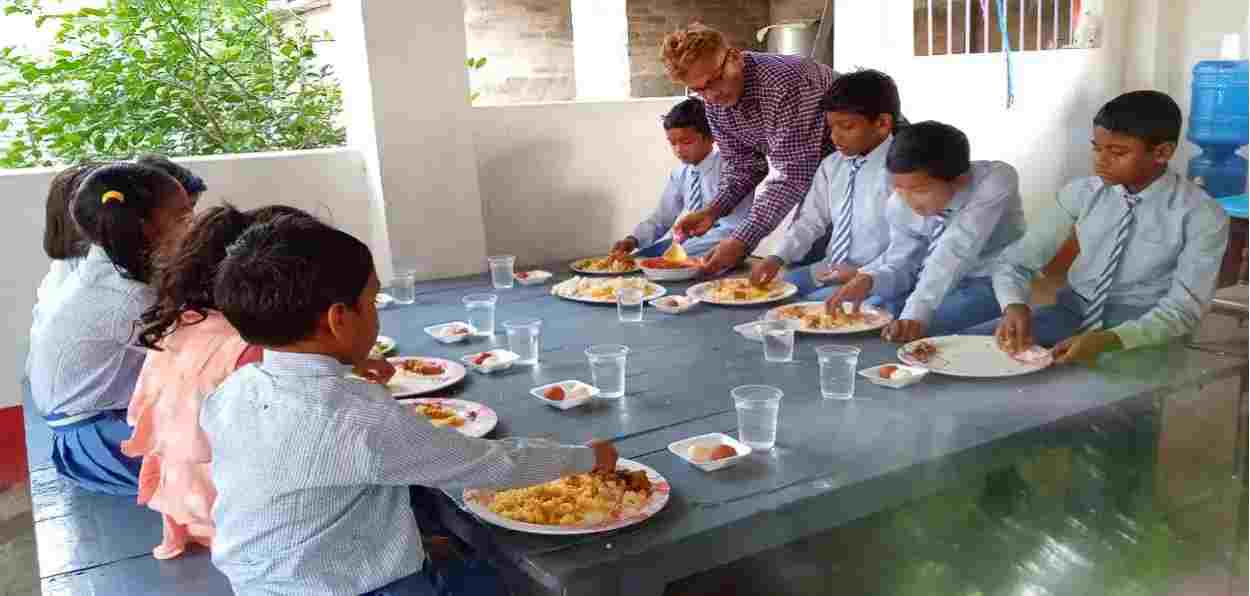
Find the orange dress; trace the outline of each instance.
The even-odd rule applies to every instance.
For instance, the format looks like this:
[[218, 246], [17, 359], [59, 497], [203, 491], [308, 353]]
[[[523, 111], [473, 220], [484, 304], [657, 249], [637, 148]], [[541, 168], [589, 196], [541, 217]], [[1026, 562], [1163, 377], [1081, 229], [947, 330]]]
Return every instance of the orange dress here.
[[131, 457], [143, 457], [139, 480], [139, 502], [163, 515], [163, 541], [152, 552], [156, 559], [167, 559], [181, 555], [189, 541], [209, 546], [214, 530], [211, 512], [216, 493], [210, 474], [211, 451], [205, 435], [199, 425], [200, 407], [204, 399], [233, 372], [248, 346], [225, 318], [219, 312], [211, 312], [202, 321], [188, 326], [200, 316], [193, 313], [183, 313], [184, 325], [160, 342], [161, 351], [149, 351], [136, 385], [128, 410], [128, 422], [133, 428], [131, 439], [121, 444], [122, 452]]

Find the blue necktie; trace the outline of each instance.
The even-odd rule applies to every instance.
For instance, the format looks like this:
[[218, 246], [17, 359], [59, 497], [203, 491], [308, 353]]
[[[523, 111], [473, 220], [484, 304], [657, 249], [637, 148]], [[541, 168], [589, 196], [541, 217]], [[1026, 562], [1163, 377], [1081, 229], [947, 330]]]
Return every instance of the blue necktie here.
[[704, 197], [703, 190], [701, 184], [701, 175], [698, 169], [691, 168], [690, 172], [692, 181], [689, 193], [689, 198], [687, 205], [688, 210], [692, 212], [701, 209]]
[[1079, 333], [1084, 333], [1102, 329], [1105, 306], [1113, 280], [1121, 262], [1128, 237], [1134, 218], [1134, 210], [1141, 200], [1139, 196], [1126, 194], [1125, 199], [1126, 209], [1120, 220], [1116, 233], [1115, 242], [1109, 258], [1099, 278], [1093, 295], [1089, 297]]
[[858, 173], [866, 161], [862, 156], [850, 160], [850, 172], [846, 191], [835, 224], [829, 256], [829, 264], [832, 266], [848, 262], [851, 241], [853, 214], [853, 202], [856, 178]]
[[937, 224], [931, 232], [928, 246], [926, 252], [926, 259], [932, 254], [936, 247], [939, 239], [946, 229], [948, 217], [954, 213], [948, 209], [943, 209], [937, 217]]

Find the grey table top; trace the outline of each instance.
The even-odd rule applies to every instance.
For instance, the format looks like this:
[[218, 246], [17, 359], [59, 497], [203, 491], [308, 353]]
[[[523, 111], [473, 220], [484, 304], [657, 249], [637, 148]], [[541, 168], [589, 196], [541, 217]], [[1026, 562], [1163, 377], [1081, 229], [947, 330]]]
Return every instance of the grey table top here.
[[[860, 369], [895, 360], [896, 345], [883, 342], [876, 334], [830, 337], [798, 336], [793, 363], [765, 363], [761, 344], [741, 338], [731, 326], [760, 318], [769, 307], [731, 308], [703, 304], [682, 315], [666, 315], [648, 307], [643, 323], [620, 323], [614, 306], [589, 305], [556, 298], [549, 293], [551, 284], [493, 291], [484, 276], [419, 284], [416, 304], [382, 310], [382, 333], [397, 338], [400, 354], [455, 358], [491, 347], [507, 347], [501, 326], [494, 337], [443, 345], [422, 333], [425, 326], [465, 318], [461, 299], [464, 294], [491, 290], [499, 295], [497, 319], [542, 318], [540, 364], [485, 376], [471, 372], [464, 383], [441, 394], [485, 403], [497, 411], [501, 421], [493, 436], [541, 436], [567, 443], [583, 443], [593, 438], [614, 440], [622, 455], [656, 468], [672, 485], [670, 503], [656, 516], [639, 525], [608, 534], [573, 537], [534, 536], [495, 528], [482, 530], [496, 549], [549, 589], [573, 593], [612, 593], [607, 587], [646, 585], [631, 592], [657, 591], [667, 582], [849, 521], [933, 491], [977, 465], [1010, 452], [1013, 437], [1117, 403], [1239, 372], [1244, 360], [1177, 348], [1141, 352], [1097, 368], [1059, 367], [1022, 377], [994, 380], [961, 380], [932, 375], [911, 389], [895, 390], [859, 382], [853, 402], [822, 400], [813, 347], [833, 342], [861, 347]], [[755, 453], [739, 465], [713, 474], [699, 471], [666, 451], [669, 442], [708, 432], [736, 433], [737, 420], [728, 391], [741, 384], [769, 384], [783, 389], [777, 447], [770, 453]], [[630, 346], [626, 397], [563, 411], [545, 406], [528, 395], [529, 388], [566, 379], [590, 380], [584, 348], [605, 342]], [[665, 282], [670, 293], [682, 292], [691, 284]]]

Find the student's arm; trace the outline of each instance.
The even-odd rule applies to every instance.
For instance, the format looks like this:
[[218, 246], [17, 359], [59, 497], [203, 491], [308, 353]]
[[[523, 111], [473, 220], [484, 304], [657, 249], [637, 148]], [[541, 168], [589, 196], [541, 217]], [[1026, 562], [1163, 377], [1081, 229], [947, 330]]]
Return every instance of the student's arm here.
[[[1184, 225], [1184, 241], [1168, 293], [1161, 298], [1158, 304], [1136, 320], [1126, 322], [1112, 329], [1125, 349], [1160, 344], [1191, 333], [1196, 329], [1205, 310], [1210, 304], [1228, 240], [1229, 218], [1220, 206], [1212, 200], [1204, 200], [1199, 207], [1187, 215]], [[1133, 258], [1127, 253], [1124, 258]]]
[[773, 254], [789, 266], [803, 258], [831, 224], [831, 208], [832, 198], [831, 178], [834, 171], [834, 160], [832, 156], [825, 160], [816, 173], [799, 214], [792, 226], [788, 229], [778, 250]]
[[860, 269], [860, 273], [870, 276], [873, 281], [871, 294], [890, 300], [899, 298], [911, 289], [917, 271], [927, 249], [928, 241], [927, 237], [912, 227], [911, 223], [919, 219], [897, 195], [892, 195], [887, 206], [886, 215], [889, 225], [890, 242], [885, 252], [873, 262]]
[[1031, 217], [1025, 236], [1005, 250], [1001, 262], [996, 266], [993, 281], [996, 298], [1003, 309], [1013, 304], [1029, 304], [1031, 282], [1053, 258], [1071, 233], [1081, 211], [1080, 197], [1089, 194], [1081, 192], [1083, 181], [1076, 181], [1060, 190], [1053, 200], [1046, 203]]
[[639, 248], [646, 247], [654, 243], [671, 229], [684, 207], [685, 199], [678, 176], [679, 168], [670, 173], [656, 210], [636, 226], [631, 234], [637, 241]]
[[725, 129], [719, 118], [709, 113], [708, 120], [721, 156], [722, 163], [716, 195], [708, 207], [719, 217], [727, 215], [743, 200], [750, 195], [768, 174], [768, 164], [765, 157], [731, 131]]
[[980, 194], [948, 221], [948, 227], [938, 239], [936, 247], [923, 264], [916, 286], [903, 308], [900, 319], [920, 321], [927, 324], [949, 291], [979, 259], [982, 250], [1011, 204], [1011, 198], [1018, 193], [1018, 178], [1014, 169], [1007, 167], [996, 167], [991, 174], [981, 181], [982, 188], [975, 190]]

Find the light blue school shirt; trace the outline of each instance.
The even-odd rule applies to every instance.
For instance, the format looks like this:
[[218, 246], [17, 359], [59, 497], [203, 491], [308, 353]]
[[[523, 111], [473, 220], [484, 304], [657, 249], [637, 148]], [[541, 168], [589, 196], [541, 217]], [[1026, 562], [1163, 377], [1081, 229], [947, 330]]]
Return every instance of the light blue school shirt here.
[[[656, 210], [638, 224], [630, 235], [637, 239], [640, 248], [648, 247], [668, 236], [673, 226], [683, 214], [710, 206], [715, 197], [720, 182], [723, 163], [719, 149], [715, 149], [698, 164], [681, 164], [671, 171]], [[730, 213], [717, 221], [713, 229], [702, 237], [727, 238], [746, 216], [753, 203], [753, 192], [736, 205]], [[697, 197], [695, 191], [696, 177], [702, 197]]]

